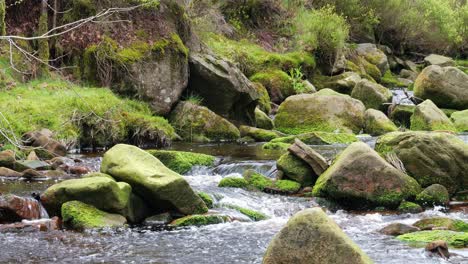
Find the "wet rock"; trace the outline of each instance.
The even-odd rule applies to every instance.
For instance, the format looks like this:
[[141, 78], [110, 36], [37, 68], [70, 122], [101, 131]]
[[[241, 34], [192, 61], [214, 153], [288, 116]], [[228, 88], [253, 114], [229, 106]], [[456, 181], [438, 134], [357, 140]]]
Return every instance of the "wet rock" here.
[[16, 160], [15, 156], [15, 152], [11, 150], [0, 151], [0, 166], [3, 167], [9, 168], [13, 168], [14, 164]]
[[280, 132], [262, 129], [253, 127], [245, 126], [240, 126], [239, 129], [240, 132], [242, 137], [250, 137], [254, 139], [258, 142], [267, 142], [273, 139], [284, 136], [286, 135]]
[[172, 220], [172, 215], [171, 217], [170, 213], [164, 213], [156, 215], [146, 218], [143, 223], [144, 225], [153, 226], [161, 226], [169, 224]]
[[367, 109], [368, 108], [378, 109], [382, 110], [386, 108], [384, 105], [386, 103], [390, 103], [392, 99], [393, 95], [390, 90], [383, 86], [365, 79], [364, 79], [357, 83], [352, 92], [350, 96], [363, 102]]
[[419, 194], [417, 195], [416, 200], [417, 202], [423, 206], [447, 205], [448, 205], [450, 198], [448, 191], [445, 187], [439, 184], [433, 184], [425, 189]]
[[10, 194], [0, 196], [0, 223], [8, 223], [20, 221], [24, 219], [30, 220], [35, 219], [41, 218], [41, 207], [40, 203], [36, 200], [32, 198], [25, 198]]
[[[44, 149], [46, 153], [42, 158], [47, 158], [57, 156], [64, 156], [67, 154], [67, 150], [65, 146], [52, 138], [52, 131], [45, 129], [38, 131], [34, 131], [26, 133], [22, 137], [25, 145]], [[35, 154], [38, 154], [42, 152], [40, 152]]]
[[340, 227], [319, 208], [313, 208], [304, 210], [296, 214], [291, 218], [283, 229], [273, 238], [268, 247], [263, 259], [263, 264], [284, 263], [295, 263], [328, 264], [343, 263], [354, 264], [373, 263], [371, 259], [340, 229]]
[[129, 183], [136, 194], [140, 195], [147, 203], [151, 207], [158, 210], [174, 209], [183, 214], [187, 215], [207, 212], [207, 208], [203, 201], [199, 198], [182, 176], [164, 166], [159, 160], [147, 152], [131, 145], [118, 144], [107, 151], [104, 155], [101, 166], [101, 172], [108, 174], [118, 180]]
[[274, 128], [274, 123], [272, 119], [265, 113], [259, 109], [257, 107], [255, 110], [256, 125], [258, 128], [270, 130]]
[[318, 176], [313, 170], [306, 162], [301, 159], [290, 153], [286, 153], [280, 157], [277, 161], [277, 167], [281, 174], [280, 179], [289, 179], [299, 183], [303, 186], [310, 186], [314, 184]]
[[433, 184], [440, 184], [446, 187], [450, 194], [460, 191], [468, 189], [468, 180], [466, 176], [468, 169], [468, 145], [456, 136], [447, 133], [427, 132], [393, 132], [380, 137], [377, 141], [376, 145], [376, 149], [382, 156], [393, 152], [401, 161], [408, 174], [417, 180], [422, 187], [427, 187]]
[[112, 214], [102, 211], [91, 205], [78, 201], [70, 201], [63, 204], [61, 209], [61, 213], [64, 225], [69, 228], [77, 230], [91, 229], [93, 228], [116, 227], [122, 227], [127, 223], [126, 218], [120, 215], [116, 214]]
[[373, 136], [377, 136], [391, 132], [398, 131], [398, 129], [396, 126], [385, 114], [378, 110], [372, 109], [367, 109], [365, 113], [364, 120], [365, 120], [364, 131], [369, 134]]
[[451, 256], [450, 255], [448, 248], [447, 242], [442, 240], [438, 240], [429, 243], [426, 245], [425, 250], [432, 253], [445, 259], [447, 259]]
[[0, 177], [15, 178], [20, 178], [22, 177], [22, 173], [17, 172], [8, 168], [2, 167], [0, 167]]
[[90, 177], [88, 178], [74, 179], [63, 181], [48, 188], [41, 196], [41, 200], [50, 215], [59, 215], [60, 209], [65, 202], [76, 200], [95, 206], [99, 209], [114, 213], [121, 213], [128, 205], [129, 199], [132, 189], [129, 184], [122, 182], [117, 183], [116, 181], [102, 177]]
[[415, 203], [406, 201], [403, 201], [399, 206], [397, 209], [399, 212], [404, 213], [414, 213], [412, 214], [423, 212], [423, 208], [419, 205]]
[[452, 58], [440, 55], [434, 54], [432, 54], [424, 58], [424, 62], [425, 62], [427, 66], [434, 65], [440, 66], [442, 67], [455, 66], [455, 62]]
[[54, 217], [50, 219], [31, 220], [33, 221], [24, 220], [21, 222], [10, 224], [0, 225], [0, 233], [13, 232], [39, 232], [37, 231], [47, 232], [59, 230], [62, 228], [62, 220], [58, 217]]
[[450, 117], [451, 120], [455, 126], [458, 132], [468, 132], [468, 110], [463, 110], [465, 111], [460, 111], [452, 113]]
[[148, 152], [155, 157], [161, 161], [165, 166], [174, 171], [181, 174], [187, 173], [189, 171], [195, 166], [213, 166], [215, 161], [215, 157], [213, 156], [199, 153], [179, 151], [161, 150], [149, 150]]
[[72, 159], [65, 157], [56, 157], [52, 159], [49, 162], [51, 165], [53, 169], [57, 169], [63, 166], [73, 166], [75, 163], [76, 162]]
[[277, 142], [268, 142], [262, 145], [262, 149], [267, 150], [276, 150], [287, 151], [287, 150], [291, 144], [287, 143]]
[[468, 233], [464, 232], [456, 232], [448, 230], [433, 230], [431, 231], [422, 231], [414, 232], [398, 236], [397, 239], [403, 241], [411, 243], [411, 245], [424, 247], [428, 243], [435, 241], [440, 240], [446, 241], [448, 245], [458, 248], [463, 248], [468, 246]]
[[294, 143], [296, 138], [302, 141], [307, 144], [312, 145], [321, 145], [344, 144], [348, 144], [359, 141], [355, 134], [347, 133], [341, 133], [319, 132], [311, 132], [302, 134], [278, 138], [271, 141], [273, 143], [285, 143], [290, 144]]
[[227, 207], [228, 208], [233, 209], [248, 217], [250, 220], [255, 221], [260, 221], [268, 219], [268, 217], [264, 214], [260, 212], [250, 209], [241, 207], [239, 206], [228, 204], [223, 204], [223, 207]]
[[235, 126], [227, 120], [216, 114], [204, 106], [200, 106], [190, 102], [180, 102], [171, 114], [169, 118], [170, 122], [176, 129], [179, 134], [184, 140], [194, 142], [204, 142], [228, 140], [234, 141], [240, 137], [240, 133], [236, 126]]
[[199, 192], [197, 193], [199, 197], [203, 200], [209, 209], [213, 208], [214, 203], [213, 199], [210, 194], [203, 192]]
[[379, 231], [381, 233], [392, 236], [397, 236], [413, 232], [419, 231], [420, 229], [416, 227], [399, 223], [394, 223], [385, 227]]
[[409, 198], [413, 198], [421, 191], [421, 187], [414, 179], [395, 168], [384, 160], [380, 155], [363, 142], [357, 142], [352, 144], [343, 151], [329, 168], [318, 179], [314, 187], [313, 192], [315, 196], [330, 198], [340, 201], [343, 204], [352, 207], [360, 207], [366, 204], [394, 207], [398, 206], [400, 202]]
[[437, 130], [450, 131], [454, 131], [456, 130], [453, 124], [443, 111], [438, 108], [431, 100], [425, 100], [424, 102], [416, 106], [415, 110], [411, 118], [411, 130], [435, 131]]
[[295, 139], [295, 142], [288, 149], [288, 151], [308, 164], [312, 169], [316, 175], [320, 175], [329, 167], [328, 163], [325, 158], [304, 143], [298, 139]]
[[255, 119], [254, 111], [260, 96], [256, 89], [248, 79], [242, 73], [238, 68], [229, 62], [208, 54], [190, 54], [190, 71], [189, 90], [199, 95], [203, 98], [203, 104], [216, 113], [230, 120], [233, 120], [246, 125], [255, 125]]
[[433, 65], [428, 67], [423, 70], [415, 81], [414, 90], [414, 95], [419, 98], [424, 99], [429, 99], [435, 103], [439, 107], [444, 108], [464, 110], [468, 108], [468, 91], [467, 87], [468, 79], [468, 75], [459, 69], [452, 67], [442, 67]]
[[430, 218], [426, 218], [418, 221], [413, 224], [413, 226], [420, 228], [422, 230], [449, 230], [461, 232], [468, 232], [468, 223], [465, 222], [461, 220], [458, 220], [445, 217], [432, 217]]
[[22, 172], [22, 177], [28, 179], [36, 179], [43, 178], [46, 176], [41, 173], [35, 170], [31, 169], [27, 169]]
[[185, 217], [177, 219], [170, 223], [171, 226], [176, 227], [196, 226], [200, 226], [216, 224], [224, 223], [229, 221], [230, 220], [228, 216], [220, 215], [190, 215]]
[[46, 162], [37, 160], [25, 160], [23, 161], [19, 161], [15, 162], [14, 167], [16, 171], [22, 171], [30, 169], [33, 170], [46, 170], [51, 168], [50, 164]]
[[229, 176], [224, 178], [219, 182], [218, 187], [223, 187], [240, 188], [244, 188], [248, 187], [249, 184], [247, 180], [243, 178], [231, 176]]
[[339, 131], [348, 133], [353, 132], [358, 133], [363, 128], [365, 107], [359, 100], [354, 99], [347, 95], [340, 94], [329, 89], [323, 89], [316, 93], [312, 94], [304, 94], [292, 96], [286, 99], [281, 105], [275, 118], [275, 124], [278, 130], [285, 133], [294, 134], [298, 134], [316, 131], [331, 132], [335, 132]]

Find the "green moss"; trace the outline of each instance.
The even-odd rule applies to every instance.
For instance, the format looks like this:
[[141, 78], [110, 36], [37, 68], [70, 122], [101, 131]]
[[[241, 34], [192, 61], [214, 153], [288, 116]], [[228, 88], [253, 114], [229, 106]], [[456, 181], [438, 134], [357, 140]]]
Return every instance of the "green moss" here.
[[309, 133], [301, 134], [294, 136], [281, 137], [276, 139], [271, 140], [272, 143], [286, 143], [290, 144], [294, 143], [295, 137], [307, 144], [314, 145], [340, 144], [348, 144], [359, 141], [358, 139], [354, 134], [346, 133], [340, 133], [318, 132], [313, 132]]
[[439, 131], [437, 130], [446, 131], [456, 131], [455, 127], [451, 123], [435, 121], [425, 120], [422, 116], [415, 114], [413, 114], [410, 119], [411, 125], [411, 130], [418, 131]]
[[62, 205], [61, 213], [63, 222], [74, 229], [82, 230], [82, 229], [110, 227], [123, 225], [125, 222], [125, 218], [119, 215], [111, 214], [107, 213], [96, 208], [90, 205], [77, 201], [70, 201]]
[[280, 157], [277, 161], [277, 166], [279, 170], [283, 172], [285, 177], [300, 183], [303, 186], [310, 186], [314, 184], [315, 180], [314, 175], [316, 174], [312, 170], [309, 165], [300, 159], [289, 153], [286, 153]]
[[216, 224], [227, 222], [230, 219], [226, 216], [218, 215], [192, 215], [181, 218], [180, 218], [172, 222], [170, 225], [176, 227], [196, 226], [200, 226]]
[[198, 196], [203, 200], [208, 208], [213, 208], [213, 206], [214, 202], [212, 197], [207, 193], [203, 192], [198, 192]]
[[246, 126], [240, 126], [239, 129], [242, 137], [250, 137], [260, 142], [266, 142], [279, 137], [284, 134], [282, 134], [275, 131], [274, 131], [262, 129]]
[[463, 110], [465, 111], [460, 111], [452, 113], [451, 116], [451, 120], [454, 124], [458, 132], [468, 132], [468, 110]]
[[262, 149], [267, 150], [287, 150], [291, 144], [287, 143], [279, 142], [268, 142], [262, 145]]
[[449, 201], [449, 194], [446, 188], [443, 186], [439, 184], [434, 184], [424, 189], [421, 193], [416, 196], [416, 202], [417, 202], [423, 206], [425, 206], [446, 205]]
[[214, 165], [215, 157], [209, 155], [197, 153], [189, 152], [178, 151], [162, 150], [149, 150], [148, 152], [152, 155], [159, 159], [163, 164], [172, 170], [180, 174], [184, 174], [188, 172], [194, 166], [210, 166]]
[[397, 210], [400, 212], [405, 213], [418, 213], [423, 211], [422, 207], [419, 205], [411, 202], [403, 201], [399, 206]]
[[273, 185], [273, 181], [269, 178], [252, 170], [248, 170], [244, 172], [243, 176], [251, 186], [261, 191], [265, 190], [265, 188], [270, 187]]
[[268, 71], [257, 72], [249, 78], [252, 82], [256, 82], [262, 84], [267, 90], [271, 96], [274, 101], [278, 102], [283, 100], [287, 97], [296, 94], [296, 91], [294, 90], [293, 81], [289, 75], [285, 72], [281, 70], [266, 70]]
[[258, 108], [262, 111], [267, 114], [269, 114], [271, 110], [271, 102], [270, 97], [267, 90], [263, 85], [262, 83], [258, 82], [254, 82], [253, 84], [260, 96], [258, 103]]
[[111, 176], [110, 175], [98, 172], [92, 172], [94, 173], [89, 173], [85, 175], [82, 176], [82, 178], [86, 178], [101, 177], [107, 178], [115, 181], [115, 179]]
[[278, 180], [274, 182], [274, 187], [283, 192], [288, 193], [294, 193], [298, 192], [301, 188], [301, 184], [294, 181], [286, 180]]
[[406, 85], [405, 84], [398, 80], [397, 76], [393, 75], [393, 73], [389, 70], [387, 70], [383, 76], [381, 80], [381, 82], [382, 84], [391, 88], [402, 87], [406, 87]]
[[457, 220], [444, 217], [431, 217], [433, 218], [428, 218], [420, 220], [413, 224], [415, 226], [421, 229], [436, 228], [444, 228], [448, 230], [460, 232], [468, 232], [468, 223], [465, 222], [461, 220]]
[[[75, 143], [79, 142], [83, 145], [105, 146], [117, 143], [142, 140], [149, 136], [153, 142], [171, 140], [174, 136], [174, 130], [164, 118], [153, 115], [148, 105], [137, 101], [119, 98], [108, 89], [104, 88], [94, 88], [82, 87], [57, 79], [43, 79], [20, 85], [8, 91], [0, 93], [0, 110], [8, 121], [13, 131], [18, 138], [26, 132], [47, 128], [54, 131], [56, 138], [66, 143]], [[1, 135], [0, 142], [5, 142]]]
[[422, 231], [410, 233], [398, 236], [397, 239], [403, 241], [408, 242], [416, 246], [424, 246], [428, 243], [438, 240], [443, 240], [447, 242], [449, 246], [452, 246], [456, 248], [462, 248], [468, 246], [468, 232], [458, 232], [443, 230], [434, 230], [432, 231]]
[[230, 208], [236, 210], [245, 215], [249, 217], [251, 220], [256, 221], [260, 221], [268, 219], [268, 217], [264, 214], [254, 210], [249, 209], [234, 205], [225, 205], [225, 207]]
[[244, 188], [248, 187], [249, 183], [243, 178], [235, 177], [225, 177], [219, 182], [218, 187], [227, 187], [240, 188]]

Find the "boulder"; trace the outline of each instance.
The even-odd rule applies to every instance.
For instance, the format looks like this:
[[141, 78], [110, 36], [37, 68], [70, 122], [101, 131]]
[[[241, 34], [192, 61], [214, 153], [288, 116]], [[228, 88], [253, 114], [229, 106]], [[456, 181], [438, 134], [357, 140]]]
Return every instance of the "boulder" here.
[[415, 110], [416, 106], [414, 105], [406, 105], [400, 104], [398, 105], [392, 105], [389, 109], [389, 118], [396, 124], [403, 127], [410, 128], [410, 123], [411, 117]]
[[419, 231], [420, 229], [416, 227], [399, 223], [394, 223], [385, 227], [379, 231], [381, 233], [392, 236], [397, 236], [413, 232]]
[[174, 171], [181, 174], [184, 174], [188, 172], [195, 166], [213, 166], [215, 161], [215, 157], [213, 156], [199, 153], [179, 151], [163, 150], [149, 150], [148, 152], [155, 157], [161, 161], [165, 166]]
[[115, 227], [120, 227], [126, 225], [126, 218], [120, 215], [116, 214], [111, 214], [104, 211], [100, 210], [93, 206], [79, 201], [70, 201], [63, 204], [61, 209], [61, 213], [64, 225], [69, 228], [76, 230], [80, 230], [96, 228]]
[[246, 179], [238, 177], [233, 176], [229, 176], [224, 178], [219, 182], [218, 187], [240, 188], [247, 188], [249, 185], [248, 181]]
[[9, 168], [13, 168], [16, 161], [16, 156], [14, 151], [10, 150], [5, 150], [0, 152], [0, 166], [3, 167]]
[[369, 43], [361, 43], [363, 44], [358, 44], [355, 50], [356, 54], [364, 58], [369, 62], [374, 65], [377, 66], [380, 71], [382, 76], [388, 69], [389, 71], [389, 66], [388, 59], [385, 53], [378, 48], [375, 44]]
[[277, 161], [277, 166], [279, 173], [279, 177], [277, 178], [284, 179], [289, 179], [299, 183], [303, 186], [312, 186], [315, 182], [318, 176], [306, 162], [301, 159], [290, 153], [286, 153], [280, 157]]
[[0, 195], [0, 223], [8, 223], [17, 222], [26, 219], [26, 220], [39, 219], [48, 216], [42, 212], [40, 203], [36, 200], [32, 198], [25, 198], [10, 194]]
[[439, 184], [434, 184], [424, 189], [421, 193], [417, 195], [416, 200], [418, 203], [424, 206], [446, 205], [450, 202], [450, 197], [447, 189], [443, 186]]
[[144, 225], [153, 226], [163, 226], [169, 224], [172, 220], [172, 216], [169, 214], [171, 213], [160, 213], [162, 214], [154, 215], [145, 219], [143, 223]]
[[204, 213], [208, 210], [204, 203], [192, 189], [182, 176], [164, 166], [162, 162], [147, 152], [140, 149], [134, 146], [119, 144], [111, 148], [104, 154], [101, 166], [101, 172], [111, 175], [117, 180], [125, 182], [131, 185], [134, 193], [142, 197], [149, 206], [158, 211], [165, 210], [176, 210], [181, 213], [187, 215], [191, 214]]
[[398, 129], [396, 126], [385, 114], [378, 110], [371, 109], [366, 110], [364, 118], [365, 122], [364, 128], [364, 132], [369, 134], [373, 136], [377, 136], [391, 132], [398, 131]]
[[384, 104], [392, 101], [393, 93], [385, 87], [379, 84], [370, 81], [365, 79], [364, 79], [357, 83], [352, 92], [350, 96], [363, 102], [367, 109], [368, 108], [378, 109], [382, 110], [386, 108]]
[[401, 213], [414, 213], [412, 214], [420, 213], [424, 211], [423, 208], [419, 205], [415, 203], [406, 201], [402, 201], [398, 208], [396, 209]]
[[354, 99], [347, 95], [340, 94], [329, 89], [323, 89], [316, 93], [312, 94], [304, 94], [292, 96], [286, 99], [280, 106], [277, 114], [275, 118], [275, 125], [279, 131], [290, 134], [298, 134], [315, 131], [334, 132], [338, 131], [348, 133], [352, 132], [359, 133], [363, 127], [364, 123], [364, 118], [365, 106], [358, 100]]
[[61, 230], [62, 228], [62, 220], [58, 217], [54, 217], [50, 219], [29, 220], [25, 220], [11, 224], [6, 224], [0, 225], [0, 233], [5, 233], [9, 232], [13, 233], [22, 232], [47, 232]]
[[468, 246], [468, 232], [457, 232], [446, 230], [432, 230], [430, 231], [421, 231], [409, 233], [402, 235], [398, 236], [397, 239], [403, 241], [411, 243], [411, 245], [425, 247], [429, 243], [434, 241], [441, 240], [446, 241], [448, 245], [458, 248], [463, 248]]
[[418, 221], [413, 224], [413, 226], [420, 228], [422, 230], [428, 230], [439, 229], [455, 231], [460, 232], [468, 232], [468, 223], [465, 222], [461, 220], [457, 220], [445, 217], [432, 217], [430, 218], [426, 218]]
[[414, 82], [416, 79], [418, 75], [418, 73], [414, 71], [405, 69], [402, 69], [399, 74], [401, 78], [409, 79], [410, 80]]
[[440, 184], [446, 187], [450, 194], [468, 189], [468, 179], [465, 174], [468, 170], [468, 145], [456, 136], [447, 133], [429, 132], [393, 132], [380, 137], [377, 141], [376, 145], [376, 149], [381, 155], [385, 155], [389, 153], [394, 153], [403, 164], [408, 174], [417, 180], [422, 187], [427, 187], [433, 184]]
[[269, 114], [271, 111], [271, 102], [270, 97], [267, 90], [261, 83], [257, 82], [255, 83], [253, 83], [253, 84], [260, 96], [258, 101], [258, 105], [255, 111], [258, 109], [267, 114]]
[[431, 242], [426, 245], [425, 250], [435, 255], [437, 255], [445, 259], [448, 259], [450, 256], [450, 252], [449, 254], [448, 247], [447, 242], [446, 242], [442, 240], [437, 240], [432, 242]]
[[349, 133], [341, 133], [319, 132], [311, 132], [297, 135], [282, 137], [275, 139], [270, 142], [275, 143], [285, 143], [290, 144], [294, 143], [296, 138], [302, 141], [307, 144], [312, 145], [321, 145], [344, 144], [349, 144], [358, 141], [356, 135]]
[[459, 69], [452, 67], [442, 67], [433, 65], [426, 68], [422, 71], [416, 80], [414, 86], [414, 95], [419, 98], [432, 100], [437, 106], [444, 108], [456, 109], [463, 110], [468, 109], [468, 75]]
[[192, 215], [177, 219], [170, 223], [170, 226], [175, 227], [200, 226], [218, 224], [222, 223], [229, 222], [229, 217], [224, 215], [216, 215], [210, 214], [208, 215]]
[[436, 131], [434, 130], [454, 131], [456, 130], [453, 124], [443, 111], [438, 108], [431, 100], [425, 100], [424, 102], [416, 106], [415, 110], [411, 118], [411, 130]]
[[245, 126], [240, 126], [239, 129], [242, 137], [250, 137], [259, 142], [267, 142], [273, 139], [278, 138], [282, 136], [284, 136], [284, 134], [276, 131], [267, 130], [253, 127]]
[[182, 138], [187, 141], [196, 142], [206, 142], [228, 140], [235, 140], [240, 137], [240, 133], [236, 126], [235, 126], [227, 120], [216, 114], [207, 108], [190, 102], [184, 101], [186, 102], [180, 102], [170, 115], [169, 120]]
[[316, 175], [320, 175], [329, 167], [328, 163], [325, 158], [315, 151], [310, 147], [300, 140], [295, 138], [295, 142], [288, 149], [288, 151], [308, 164], [312, 169]]
[[279, 104], [285, 100], [288, 97], [296, 94], [291, 77], [285, 72], [280, 70], [269, 70], [267, 71], [259, 72], [250, 77], [250, 81], [261, 83], [266, 89], [272, 102]]
[[0, 177], [15, 178], [21, 178], [23, 174], [15, 171], [8, 168], [2, 167], [0, 167]]
[[434, 54], [430, 54], [430, 55], [424, 58], [424, 61], [427, 66], [434, 65], [436, 65], [442, 67], [455, 66], [455, 62], [452, 58], [440, 55]]
[[258, 108], [256, 108], [255, 111], [256, 127], [263, 129], [265, 129], [270, 130], [274, 128], [274, 123], [272, 119], [265, 113]]
[[401, 201], [413, 198], [421, 191], [419, 184], [412, 178], [394, 167], [388, 163], [376, 152], [366, 144], [362, 142], [357, 142], [352, 144], [342, 152], [334, 162], [318, 179], [312, 192], [316, 196], [334, 199], [349, 207], [359, 207], [369, 205], [395, 207], [399, 205]]
[[[23, 144], [34, 147], [42, 148], [45, 150], [45, 154], [40, 158], [48, 158], [56, 156], [65, 156], [67, 153], [67, 149], [64, 145], [57, 141], [52, 138], [52, 131], [45, 129], [38, 131], [34, 131], [26, 133], [22, 136]], [[40, 157], [42, 152], [37, 152]]]
[[296, 214], [291, 218], [283, 229], [273, 238], [268, 247], [263, 259], [263, 264], [286, 263], [332, 264], [339, 263], [356, 264], [373, 263], [371, 259], [340, 229], [340, 227], [319, 208], [310, 208], [302, 211]]
[[317, 84], [321, 89], [328, 88], [340, 93], [347, 94], [351, 94], [352, 91], [356, 84], [361, 81], [361, 79], [360, 75], [354, 72], [345, 72], [341, 74], [331, 77], [325, 77], [323, 78], [325, 79], [318, 83]]
[[132, 189], [129, 184], [122, 182], [117, 182], [111, 179], [103, 177], [88, 177], [86, 178], [66, 180], [50, 187], [41, 195], [41, 201], [48, 212], [52, 215], [59, 215], [61, 206], [66, 202], [75, 200], [83, 202], [93, 206], [99, 209], [114, 213], [121, 213], [127, 207]]
[[468, 132], [468, 110], [463, 110], [465, 111], [460, 111], [452, 113], [450, 117], [451, 120], [458, 132]]
[[190, 68], [189, 91], [201, 96], [203, 98], [203, 102], [209, 109], [226, 118], [244, 124], [251, 125], [255, 125], [255, 118], [254, 111], [257, 105], [257, 102], [260, 96], [256, 89], [248, 79], [242, 73], [238, 68], [231, 63], [207, 54], [191, 54], [189, 59], [190, 63]]

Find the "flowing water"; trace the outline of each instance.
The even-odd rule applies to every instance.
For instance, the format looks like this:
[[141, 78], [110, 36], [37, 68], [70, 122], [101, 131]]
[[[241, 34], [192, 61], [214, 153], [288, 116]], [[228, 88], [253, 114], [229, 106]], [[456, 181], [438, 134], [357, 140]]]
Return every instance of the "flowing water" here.
[[[116, 230], [93, 231], [82, 233], [68, 231], [0, 233], [0, 263], [46, 263], [50, 262], [71, 263], [212, 263], [261, 263], [262, 257], [270, 241], [294, 213], [306, 208], [317, 206], [313, 198], [287, 197], [243, 190], [217, 187], [218, 182], [225, 176], [239, 175], [246, 169], [254, 169], [271, 177], [275, 174], [275, 160], [282, 153], [277, 151], [262, 151], [261, 145], [211, 144], [194, 145], [190, 144], [174, 144], [173, 149], [186, 150], [211, 154], [218, 156], [218, 164], [212, 168], [200, 167], [192, 169], [185, 177], [194, 189], [209, 193], [215, 197], [216, 206], [213, 210], [233, 216], [242, 221], [169, 231], [155, 231], [145, 228], [127, 228]], [[450, 250], [459, 255], [447, 261], [426, 255], [423, 249], [411, 247], [390, 237], [381, 234], [376, 231], [391, 223], [398, 222], [411, 224], [425, 216], [444, 215], [459, 219], [468, 220], [468, 212], [454, 212], [446, 213], [436, 209], [419, 214], [405, 214], [399, 215], [370, 212], [364, 213], [355, 213], [343, 211], [327, 212], [359, 246], [377, 263], [415, 263], [419, 264], [440, 263], [468, 263], [468, 250]], [[15, 182], [4, 180], [0, 184], [0, 193], [9, 192], [21, 195], [28, 195], [32, 192], [40, 192], [57, 181], [29, 182]], [[259, 211], [269, 216], [268, 220], [257, 222], [251, 222], [235, 211], [220, 207], [224, 204], [237, 205]], [[313, 146], [317, 151], [329, 158], [334, 156], [346, 146]], [[84, 160], [95, 170], [99, 168], [100, 159], [97, 155]], [[374, 138], [363, 137], [362, 140], [370, 145], [376, 144]]]

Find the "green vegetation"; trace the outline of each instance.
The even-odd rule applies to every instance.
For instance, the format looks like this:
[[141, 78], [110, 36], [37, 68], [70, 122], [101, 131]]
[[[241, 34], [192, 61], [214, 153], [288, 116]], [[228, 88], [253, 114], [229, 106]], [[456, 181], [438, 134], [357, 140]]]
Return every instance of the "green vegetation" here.
[[202, 199], [208, 208], [213, 208], [213, 206], [214, 202], [212, 197], [208, 193], [202, 192], [198, 192], [198, 196]]
[[291, 144], [287, 143], [279, 142], [268, 142], [262, 145], [262, 149], [267, 150], [287, 150]]
[[298, 192], [301, 188], [301, 184], [297, 182], [289, 180], [278, 180], [274, 182], [274, 187], [279, 190], [283, 192], [290, 193], [294, 193]]
[[[75, 85], [57, 78], [36, 80], [25, 84], [21, 84], [11, 90], [0, 92], [0, 111], [5, 117], [11, 130], [17, 138], [26, 132], [46, 128], [54, 132], [56, 138], [68, 144], [78, 143], [90, 146], [106, 146], [121, 142], [138, 142], [145, 139], [160, 143], [174, 138], [174, 130], [164, 118], [153, 116], [151, 111], [145, 103], [119, 98], [108, 89], [83, 87]], [[5, 142], [5, 138], [0, 137], [0, 142]]]
[[423, 211], [422, 207], [419, 205], [411, 202], [403, 201], [399, 206], [397, 210], [400, 212], [405, 213], [418, 213]]
[[119, 215], [107, 213], [98, 209], [93, 206], [77, 201], [71, 201], [63, 204], [62, 206], [61, 213], [63, 221], [65, 224], [74, 229], [81, 230], [91, 228], [100, 228], [118, 226], [122, 226], [126, 221], [124, 217]]
[[447, 242], [449, 246], [452, 246], [456, 248], [462, 248], [468, 246], [468, 232], [458, 232], [443, 230], [433, 230], [431, 231], [422, 231], [410, 233], [398, 236], [397, 239], [407, 242], [416, 246], [420, 246], [424, 247], [428, 243], [437, 240], [443, 240]]
[[283, 143], [292, 144], [296, 138], [297, 138], [307, 144], [314, 145], [342, 144], [348, 144], [359, 141], [358, 139], [354, 134], [348, 133], [340, 133], [318, 132], [310, 132], [312, 133], [298, 134], [300, 135], [282, 137], [271, 140], [271, 143]]
[[189, 152], [178, 151], [162, 150], [149, 150], [148, 152], [152, 155], [159, 159], [162, 163], [170, 169], [180, 174], [186, 173], [194, 166], [212, 166], [214, 163], [216, 157], [204, 154]]
[[255, 221], [259, 221], [268, 219], [268, 217], [264, 214], [257, 211], [241, 207], [236, 205], [232, 205], [228, 204], [229, 205], [224, 205], [225, 207], [233, 209], [238, 211], [243, 214], [247, 216], [252, 220]]
[[407, 85], [398, 80], [398, 78], [389, 70], [385, 72], [385, 73], [381, 79], [381, 81], [382, 85], [383, 85], [390, 88], [401, 87], [406, 87]]
[[230, 219], [226, 216], [218, 215], [191, 215], [189, 216], [183, 217], [176, 220], [171, 223], [170, 225], [176, 227], [196, 226], [200, 226], [223, 223], [228, 221]]
[[234, 177], [225, 177], [219, 182], [218, 187], [224, 187], [241, 188], [246, 188], [249, 184], [244, 178]]

